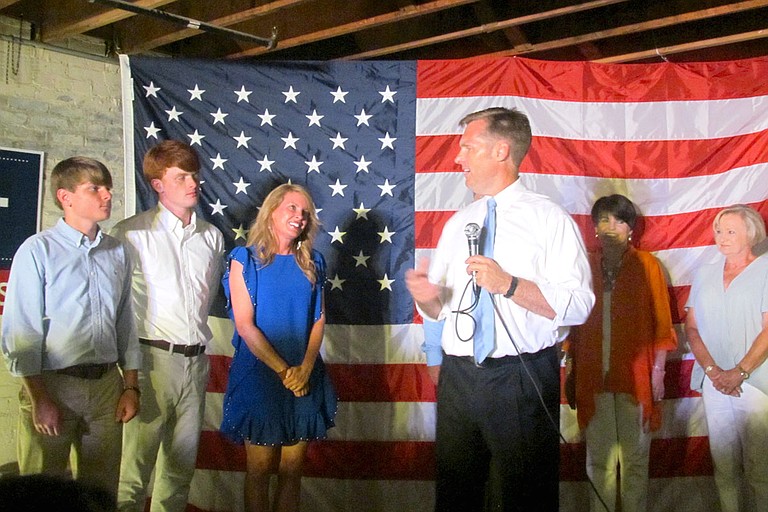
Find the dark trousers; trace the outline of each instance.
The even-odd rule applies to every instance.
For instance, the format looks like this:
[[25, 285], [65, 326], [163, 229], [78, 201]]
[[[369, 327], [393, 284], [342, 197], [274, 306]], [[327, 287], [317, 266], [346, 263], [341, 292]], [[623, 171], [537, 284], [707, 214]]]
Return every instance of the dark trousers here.
[[495, 510], [535, 512], [557, 511], [559, 506], [559, 421], [560, 375], [556, 349], [552, 347], [533, 354], [523, 354], [526, 366], [541, 392], [552, 419], [548, 416], [531, 380], [518, 358], [505, 358], [503, 363], [494, 361], [489, 367], [479, 368], [469, 359], [447, 356], [443, 360], [438, 388], [436, 440], [437, 463], [436, 512], [484, 510], [486, 482], [493, 471], [491, 490], [495, 495], [489, 500]]

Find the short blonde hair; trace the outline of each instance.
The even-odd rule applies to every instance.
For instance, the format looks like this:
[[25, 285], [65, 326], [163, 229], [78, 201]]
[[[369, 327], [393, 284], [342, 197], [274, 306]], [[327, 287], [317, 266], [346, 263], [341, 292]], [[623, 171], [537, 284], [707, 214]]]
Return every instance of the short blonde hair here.
[[753, 247], [764, 240], [766, 237], [766, 231], [765, 224], [759, 212], [747, 205], [741, 204], [736, 204], [719, 211], [713, 222], [713, 230], [717, 230], [719, 226], [720, 220], [724, 215], [731, 214], [738, 215], [744, 222], [746, 226], [750, 247]]

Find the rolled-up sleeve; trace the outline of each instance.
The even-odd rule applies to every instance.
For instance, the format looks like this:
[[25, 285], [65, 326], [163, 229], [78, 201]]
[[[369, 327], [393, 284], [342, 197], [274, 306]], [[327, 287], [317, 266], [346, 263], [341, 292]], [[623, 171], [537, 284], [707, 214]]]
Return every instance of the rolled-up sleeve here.
[[10, 373], [15, 376], [29, 376], [41, 374], [46, 324], [45, 313], [45, 284], [44, 265], [41, 259], [44, 255], [34, 240], [27, 240], [18, 250], [13, 259], [5, 300], [2, 325], [2, 350]]
[[575, 222], [567, 215], [555, 215], [547, 221], [548, 242], [546, 266], [545, 270], [536, 282], [544, 297], [555, 312], [552, 329], [583, 324], [587, 319], [595, 303], [595, 298], [592, 288], [592, 277], [585, 247]]

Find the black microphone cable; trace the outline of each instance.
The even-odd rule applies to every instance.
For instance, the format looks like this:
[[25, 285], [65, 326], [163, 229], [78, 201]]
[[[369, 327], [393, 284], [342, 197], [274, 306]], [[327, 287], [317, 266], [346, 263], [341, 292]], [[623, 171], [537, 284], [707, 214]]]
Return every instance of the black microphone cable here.
[[[561, 433], [559, 424], [556, 423], [550, 411], [547, 407], [540, 388], [533, 376], [525, 360], [524, 356], [511, 333], [503, 317], [500, 312], [494, 296], [487, 290], [483, 290], [489, 294], [495, 313], [501, 322], [507, 335], [516, 351], [524, 371], [531, 382], [536, 392], [538, 398], [551, 424], [557, 433], [562, 443], [567, 446], [568, 442]], [[597, 490], [589, 475], [587, 475], [587, 480], [592, 490], [595, 494], [606, 512], [611, 512], [603, 498]]]
[[[473, 339], [475, 332], [476, 332], [477, 322], [471, 313], [475, 311], [479, 303], [479, 297], [480, 289], [479, 286], [475, 292], [475, 290], [471, 293], [472, 301], [469, 306], [463, 309], [454, 310], [450, 311], [455, 314], [454, 331], [458, 339], [463, 342], [468, 342]], [[470, 335], [464, 339], [459, 331], [459, 317], [463, 315], [467, 316], [471, 322], [472, 326]], [[474, 283], [472, 279], [469, 279], [463, 290], [459, 302], [459, 306], [463, 303], [471, 285], [474, 287]]]

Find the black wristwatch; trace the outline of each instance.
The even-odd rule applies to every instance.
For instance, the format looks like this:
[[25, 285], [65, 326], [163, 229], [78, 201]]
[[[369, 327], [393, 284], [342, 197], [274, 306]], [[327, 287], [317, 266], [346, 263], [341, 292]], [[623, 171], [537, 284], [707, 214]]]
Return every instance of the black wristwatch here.
[[505, 292], [504, 297], [508, 299], [512, 297], [514, 294], [519, 283], [519, 281], [518, 277], [514, 276], [513, 275], [510, 286], [506, 293]]

